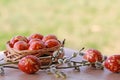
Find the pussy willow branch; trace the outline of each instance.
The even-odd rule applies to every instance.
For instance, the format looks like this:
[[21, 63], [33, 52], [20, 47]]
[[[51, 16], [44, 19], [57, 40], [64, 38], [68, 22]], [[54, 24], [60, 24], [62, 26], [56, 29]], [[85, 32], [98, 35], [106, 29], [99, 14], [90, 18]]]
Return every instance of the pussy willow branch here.
[[0, 66], [2, 66], [12, 64], [18, 64], [18, 61], [14, 62], [9, 62], [0, 64]]
[[[82, 63], [83, 62], [77, 62], [79, 63], [80, 63], [80, 64], [73, 66], [60, 67], [56, 66], [56, 69], [64, 69], [77, 67], [83, 66], [89, 65], [91, 64], [88, 62], [84, 63], [84, 65]], [[8, 64], [5, 63], [1, 65], [5, 68], [9, 68], [18, 69], [18, 67], [12, 66], [5, 66], [11, 63], [6, 63]], [[44, 69], [50, 69], [50, 66], [42, 66], [39, 68], [43, 70]], [[13, 62], [16, 64], [18, 62]], [[74, 62], [74, 61], [73, 60], [73, 62]]]
[[12, 66], [3, 66], [3, 68], [8, 68], [19, 69], [18, 67]]

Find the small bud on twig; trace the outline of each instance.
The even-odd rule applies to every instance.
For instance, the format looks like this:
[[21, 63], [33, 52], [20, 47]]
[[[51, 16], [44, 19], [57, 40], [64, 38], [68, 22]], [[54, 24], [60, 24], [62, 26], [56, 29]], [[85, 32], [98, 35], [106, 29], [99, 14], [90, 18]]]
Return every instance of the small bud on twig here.
[[77, 57], [77, 53], [74, 52], [72, 55], [73, 58]]
[[58, 59], [58, 63], [60, 64], [63, 64], [63, 59]]

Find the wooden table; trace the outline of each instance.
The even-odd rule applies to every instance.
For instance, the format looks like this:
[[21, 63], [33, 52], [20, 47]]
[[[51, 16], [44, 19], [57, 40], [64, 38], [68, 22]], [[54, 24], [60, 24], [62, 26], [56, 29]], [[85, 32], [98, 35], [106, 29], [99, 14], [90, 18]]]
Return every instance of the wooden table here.
[[[21, 71], [17, 69], [13, 69], [7, 68], [5, 70], [5, 74], [4, 76], [0, 76], [0, 80], [119, 80], [120, 78], [120, 74], [114, 73], [111, 72], [105, 69], [106, 70], [97, 70], [90, 68], [92, 67], [86, 67], [88, 66], [84, 67], [84, 66], [80, 68], [81, 70], [80, 72], [76, 72], [72, 70], [74, 69], [70, 69], [60, 70], [63, 71], [66, 75], [67, 73], [67, 78], [65, 79], [60, 78], [56, 78], [53, 74], [47, 74], [46, 72], [42, 71], [40, 71], [35, 74], [26, 74]], [[74, 52], [76, 51], [71, 49], [65, 48], [65, 55], [67, 56], [69, 56]], [[2, 58], [4, 56], [2, 52], [1, 51], [0, 58]], [[81, 57], [77, 57], [76, 60], [81, 60]]]

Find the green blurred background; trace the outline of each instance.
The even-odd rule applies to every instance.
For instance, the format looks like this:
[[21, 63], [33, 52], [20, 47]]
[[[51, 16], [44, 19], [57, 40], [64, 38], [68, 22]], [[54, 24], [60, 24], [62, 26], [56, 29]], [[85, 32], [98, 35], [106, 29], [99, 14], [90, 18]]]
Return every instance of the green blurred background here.
[[33, 33], [40, 33], [44, 35], [51, 34], [55, 34], [62, 41], [65, 37], [66, 39], [66, 45], [64, 46], [74, 49], [78, 50], [83, 47], [90, 48], [95, 48], [99, 50], [103, 53], [107, 55], [116, 54], [116, 53], [120, 53], [120, 46], [119, 48], [120, 42], [120, 36], [119, 38], [120, 32], [120, 0], [0, 0], [0, 50], [5, 50], [5, 46], [6, 42], [12, 38], [14, 36], [18, 35], [22, 35], [27, 36]]

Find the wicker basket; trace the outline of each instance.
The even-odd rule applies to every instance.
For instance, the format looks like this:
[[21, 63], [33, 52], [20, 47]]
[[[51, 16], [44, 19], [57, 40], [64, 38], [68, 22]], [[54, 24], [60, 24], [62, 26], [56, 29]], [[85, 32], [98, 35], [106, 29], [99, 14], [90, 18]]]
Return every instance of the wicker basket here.
[[[6, 45], [6, 51], [4, 52], [5, 56], [5, 60], [8, 61], [15, 62], [13, 61], [18, 61], [22, 58], [28, 55], [33, 55], [37, 57], [39, 57], [40, 60], [43, 65], [47, 65], [52, 61], [51, 58], [53, 54], [52, 53], [57, 50], [61, 47], [62, 47], [62, 44], [51, 48], [46, 48], [38, 50], [21, 50], [23, 51], [16, 50], [13, 48], [11, 48], [9, 44], [11, 42], [8, 41]], [[64, 53], [60, 54], [59, 54], [58, 58], [62, 58], [64, 55]]]

